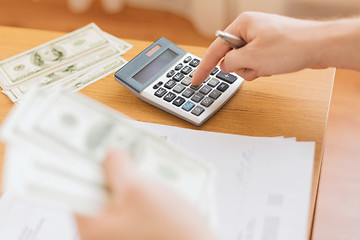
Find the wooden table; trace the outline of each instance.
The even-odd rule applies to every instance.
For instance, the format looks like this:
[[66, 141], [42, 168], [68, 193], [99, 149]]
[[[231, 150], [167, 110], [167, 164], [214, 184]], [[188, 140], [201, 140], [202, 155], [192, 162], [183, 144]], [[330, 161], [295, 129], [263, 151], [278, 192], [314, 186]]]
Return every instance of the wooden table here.
[[[312, 141], [316, 142], [310, 215], [310, 229], [311, 229], [315, 206], [322, 158], [324, 133], [326, 125], [334, 75], [334, 69], [324, 70], [306, 70], [295, 73], [262, 78], [252, 82], [245, 82], [240, 89], [225, 106], [201, 127], [197, 127], [171, 115], [144, 102], [114, 81], [112, 74], [85, 88], [81, 92], [137, 120], [201, 130], [255, 136], [269, 137], [274, 136], [296, 137], [298, 141]], [[6, 27], [0, 27], [0, 60], [2, 60], [60, 36], [65, 33], [40, 30]], [[150, 44], [149, 42], [123, 39], [135, 46], [122, 57], [129, 60]], [[2, 122], [14, 104], [4, 95], [0, 94], [0, 121]], [[206, 49], [198, 47], [182, 46], [185, 50], [201, 57]], [[4, 146], [1, 144], [0, 151], [1, 160], [4, 152]]]

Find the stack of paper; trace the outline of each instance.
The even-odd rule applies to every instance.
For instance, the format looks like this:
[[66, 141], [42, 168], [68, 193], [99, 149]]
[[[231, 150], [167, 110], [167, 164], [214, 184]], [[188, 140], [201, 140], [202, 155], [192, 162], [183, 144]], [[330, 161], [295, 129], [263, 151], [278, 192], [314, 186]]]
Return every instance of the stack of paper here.
[[[105, 204], [106, 196], [101, 168], [101, 162], [109, 146], [117, 146], [127, 150], [133, 155], [136, 165], [141, 172], [168, 185], [204, 213], [214, 222], [214, 210], [217, 210], [217, 218], [219, 239], [228, 240], [289, 240], [303, 240], [307, 238], [307, 232], [314, 151], [314, 142], [298, 142], [294, 139], [253, 137], [200, 131], [133, 121], [79, 94], [70, 94], [58, 91], [49, 94], [43, 90], [33, 90], [6, 120], [1, 132], [2, 139], [7, 143], [4, 170], [4, 178], [5, 190], [14, 195], [16, 199], [30, 198], [49, 206], [90, 214], [98, 210]], [[66, 226], [69, 220], [61, 219]], [[213, 166], [216, 170], [216, 178], [214, 178]], [[200, 156], [202, 160], [196, 159], [195, 155]], [[4, 218], [0, 210], [0, 220]]]
[[297, 142], [295, 138], [287, 139], [280, 137], [271, 138], [261, 137], [254, 137], [193, 130], [148, 123], [138, 122], [140, 126], [147, 128], [159, 136], [186, 150], [198, 155], [214, 165], [217, 172], [215, 187], [216, 205], [218, 212], [218, 229], [219, 239], [226, 240], [303, 240], [308, 238], [308, 223], [310, 207], [311, 189], [315, 142]]
[[25, 201], [20, 199], [16, 199], [6, 192], [0, 199], [0, 239], [3, 240], [79, 240], [76, 223], [72, 213], [55, 209], [47, 208], [41, 205], [34, 204], [33, 202]]
[[7, 59], [0, 62], [0, 85], [7, 96], [14, 102], [18, 101], [32, 86], [40, 86], [46, 88], [56, 88], [60, 86], [71, 90], [76, 91], [104, 77], [118, 69], [127, 62], [120, 56], [133, 46], [103, 31], [93, 23], [82, 28], [22, 53]]

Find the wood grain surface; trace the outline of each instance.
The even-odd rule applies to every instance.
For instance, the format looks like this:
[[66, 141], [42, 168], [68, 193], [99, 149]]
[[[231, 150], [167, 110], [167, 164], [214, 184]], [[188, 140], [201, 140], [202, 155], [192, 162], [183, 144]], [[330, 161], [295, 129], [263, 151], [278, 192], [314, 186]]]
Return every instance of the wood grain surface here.
[[[208, 121], [200, 127], [195, 126], [150, 105], [144, 102], [114, 81], [112, 74], [82, 90], [81, 92], [137, 120], [201, 130], [237, 134], [244, 135], [270, 137], [275, 136], [295, 137], [300, 141], [314, 141], [316, 145], [310, 215], [312, 219], [315, 204], [323, 149], [323, 142], [334, 75], [334, 68], [324, 70], [305, 70], [295, 73], [262, 78], [252, 82], [246, 82], [228, 103]], [[0, 60], [4, 59], [62, 35], [64, 33], [58, 32], [8, 27], [0, 27], [0, 36], [8, 36], [0, 39]], [[129, 60], [150, 44], [150, 42], [127, 39], [123, 39], [135, 46], [129, 52], [124, 55], [125, 59]], [[0, 95], [0, 122], [7, 115], [13, 105], [11, 101], [4, 95]], [[206, 50], [205, 48], [183, 45], [184, 49], [196, 55], [201, 57]], [[5, 146], [1, 145], [0, 153], [2, 160]]]
[[[325, 133], [324, 159], [322, 165], [321, 176], [317, 201], [313, 234], [313, 239], [320, 240], [343, 240], [358, 239], [360, 235], [360, 230], [358, 226], [360, 222], [360, 181], [359, 177], [360, 167], [359, 153], [360, 131], [360, 73], [339, 68], [336, 72], [335, 81], [330, 108], [329, 119]], [[198, 33], [187, 19], [170, 13], [143, 9], [126, 8], [118, 14], [107, 14], [101, 9], [100, 0], [95, 0], [89, 11], [79, 14], [71, 13], [66, 5], [66, 0], [0, 0], [0, 25], [52, 30], [68, 32], [92, 22], [96, 23], [105, 30], [119, 37], [142, 40], [152, 41], [163, 35], [175, 43], [201, 46], [206, 47], [211, 43], [211, 39], [202, 36]], [[41, 31], [23, 29], [22, 31], [6, 30], [2, 28], [0, 59], [4, 59], [62, 34], [54, 32], [41, 33]], [[0, 95], [1, 106], [0, 119], [1, 121], [12, 105], [10, 101], [4, 95]], [[23, 37], [23, 33], [27, 35], [34, 33], [29, 39]], [[295, 6], [294, 11], [300, 11], [299, 6]], [[15, 38], [17, 44], [12, 44]], [[109, 76], [108, 81], [113, 81]], [[242, 115], [246, 115], [245, 111]]]

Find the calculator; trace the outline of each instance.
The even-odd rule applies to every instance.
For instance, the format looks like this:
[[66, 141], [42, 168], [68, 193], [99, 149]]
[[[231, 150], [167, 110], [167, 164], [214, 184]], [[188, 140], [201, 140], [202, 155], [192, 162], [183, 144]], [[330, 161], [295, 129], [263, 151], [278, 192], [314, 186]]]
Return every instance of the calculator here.
[[201, 59], [186, 51], [175, 44], [164, 38], [160, 38], [135, 57], [115, 73], [115, 80], [132, 92], [142, 100], [168, 112], [193, 124], [200, 126], [221, 108], [237, 91], [244, 81], [239, 75], [221, 72], [219, 67], [215, 67], [209, 76], [201, 85], [197, 86], [191, 85], [191, 79]]

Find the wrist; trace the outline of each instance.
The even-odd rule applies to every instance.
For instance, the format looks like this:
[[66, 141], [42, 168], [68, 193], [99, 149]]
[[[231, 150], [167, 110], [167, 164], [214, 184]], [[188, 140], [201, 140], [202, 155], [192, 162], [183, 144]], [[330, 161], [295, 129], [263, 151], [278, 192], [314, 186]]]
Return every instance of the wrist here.
[[324, 68], [331, 67], [346, 68], [359, 69], [360, 55], [358, 54], [360, 50], [360, 18], [356, 19], [347, 19], [323, 22], [320, 24], [314, 39], [314, 46], [313, 50], [314, 56], [311, 68]]

